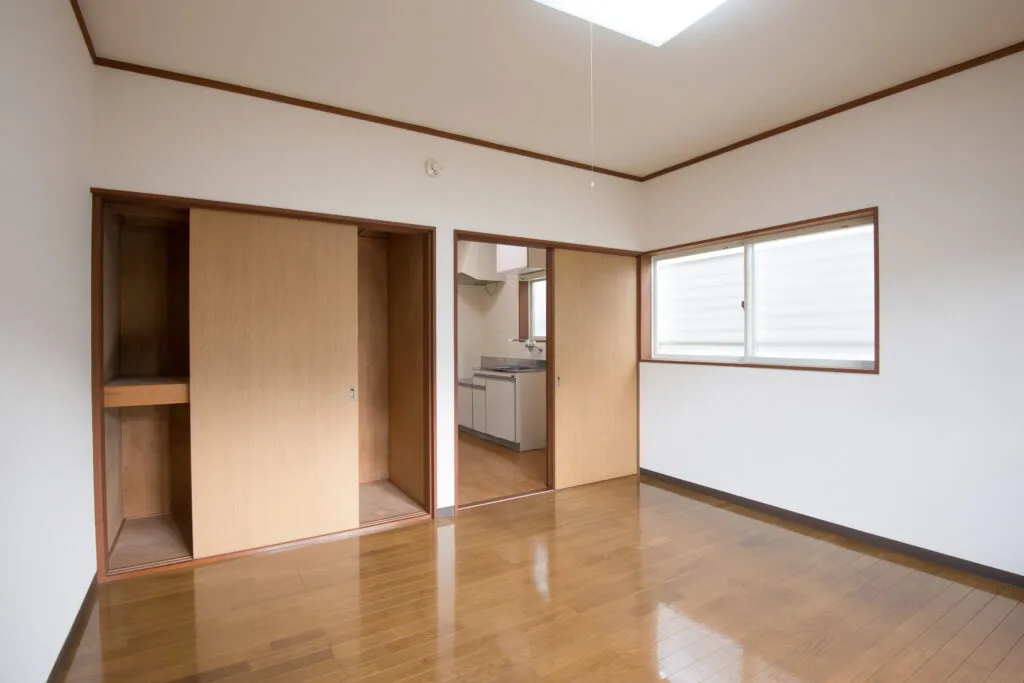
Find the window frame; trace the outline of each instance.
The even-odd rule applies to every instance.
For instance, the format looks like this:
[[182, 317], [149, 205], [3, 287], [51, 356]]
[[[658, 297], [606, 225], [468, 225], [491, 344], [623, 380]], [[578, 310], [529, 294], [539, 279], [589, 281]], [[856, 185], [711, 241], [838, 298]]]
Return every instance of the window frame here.
[[[531, 337], [532, 302], [531, 284], [538, 280], [548, 280], [547, 271], [540, 271], [537, 276], [520, 279], [518, 296], [519, 300], [519, 339], [525, 340]], [[547, 334], [543, 336], [533, 337], [534, 341], [539, 342], [547, 342]], [[547, 295], [545, 300], [547, 303]]]
[[[648, 252], [641, 257], [639, 268], [640, 292], [640, 328], [638, 336], [641, 362], [784, 369], [866, 374], [879, 374], [880, 364], [879, 228], [878, 207], [865, 209], [734, 234]], [[873, 223], [874, 299], [874, 361], [756, 357], [752, 354], [754, 306], [745, 305], [744, 355], [739, 357], [656, 354], [657, 338], [655, 315], [657, 299], [656, 264], [659, 260], [712, 252], [738, 247], [744, 247], [744, 294], [746, 302], [753, 301], [754, 290], [752, 249], [757, 243]]]

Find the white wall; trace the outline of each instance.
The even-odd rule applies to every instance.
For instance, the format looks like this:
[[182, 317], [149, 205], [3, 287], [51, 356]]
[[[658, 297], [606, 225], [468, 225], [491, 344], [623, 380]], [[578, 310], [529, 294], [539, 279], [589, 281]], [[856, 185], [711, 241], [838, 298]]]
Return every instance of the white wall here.
[[481, 286], [459, 285], [458, 290], [458, 372], [460, 378], [471, 379], [473, 368], [480, 366], [480, 360], [484, 353], [486, 334], [486, 314], [493, 296], [494, 286]]
[[1024, 367], [1018, 359], [1024, 325], [1024, 54], [1019, 54], [738, 150], [646, 184], [645, 248], [655, 248], [876, 205], [880, 207], [881, 375], [865, 376], [763, 369], [646, 364], [641, 367], [641, 463], [642, 467], [844, 525], [1024, 575], [1024, 505], [1020, 504], [1024, 483]]
[[[213, 199], [432, 225], [437, 227], [438, 506], [454, 504], [454, 429], [453, 230], [458, 229], [626, 248], [635, 247], [641, 185], [600, 175], [593, 189], [587, 172], [305, 109], [109, 69], [97, 69], [92, 184], [100, 187]], [[431, 179], [422, 170], [426, 157], [435, 157], [445, 166], [441, 177]]]
[[0, 567], [0, 681], [15, 683], [43, 681], [51, 669], [95, 572], [92, 475], [90, 365], [90, 201], [87, 178], [93, 69], [72, 12], [66, 0], [0, 3], [0, 199], [5, 211], [0, 225], [4, 246], [0, 253], [0, 371], [5, 387], [0, 393], [0, 543], [3, 557]]

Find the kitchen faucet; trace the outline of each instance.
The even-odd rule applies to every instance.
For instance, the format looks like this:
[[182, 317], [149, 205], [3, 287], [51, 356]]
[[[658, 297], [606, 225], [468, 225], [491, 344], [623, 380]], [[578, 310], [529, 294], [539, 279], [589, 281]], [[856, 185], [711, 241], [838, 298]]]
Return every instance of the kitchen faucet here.
[[525, 339], [517, 338], [509, 338], [508, 342], [524, 343], [526, 349], [530, 351], [536, 351], [543, 354], [544, 349], [538, 346], [536, 339], [531, 336]]

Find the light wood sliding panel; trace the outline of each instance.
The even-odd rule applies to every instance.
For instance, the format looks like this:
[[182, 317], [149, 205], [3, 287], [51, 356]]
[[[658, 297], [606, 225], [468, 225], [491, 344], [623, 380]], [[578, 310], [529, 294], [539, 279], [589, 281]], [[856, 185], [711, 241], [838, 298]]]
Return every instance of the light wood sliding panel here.
[[361, 483], [385, 480], [389, 477], [388, 458], [389, 445], [388, 422], [388, 241], [386, 237], [359, 236], [359, 405], [359, 476]]
[[638, 462], [637, 341], [637, 262], [635, 257], [610, 255], [557, 249], [554, 254], [554, 373], [561, 380], [555, 391], [555, 488], [565, 488], [637, 473]]
[[351, 226], [209, 210], [191, 211], [191, 410], [194, 556], [201, 557], [266, 546], [358, 527], [358, 409], [348, 392], [357, 390], [358, 356], [357, 230]]
[[427, 506], [429, 481], [428, 406], [426, 367], [432, 360], [427, 357], [428, 316], [425, 274], [427, 270], [427, 238], [421, 234], [391, 234], [389, 238], [388, 287], [389, 353], [389, 384], [390, 452], [389, 461], [390, 479], [400, 490], [422, 506]]

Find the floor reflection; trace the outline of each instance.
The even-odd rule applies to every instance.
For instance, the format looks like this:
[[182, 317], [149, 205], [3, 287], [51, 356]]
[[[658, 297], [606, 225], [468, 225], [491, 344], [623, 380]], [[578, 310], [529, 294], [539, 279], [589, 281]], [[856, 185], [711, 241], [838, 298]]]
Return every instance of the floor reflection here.
[[684, 615], [667, 605], [659, 604], [657, 608], [657, 640], [656, 645], [658, 674], [665, 680], [676, 681], [703, 680], [734, 664], [743, 662], [743, 647], [730, 638]]
[[884, 556], [821, 533], [807, 531], [650, 485], [620, 480], [463, 511], [456, 522], [422, 523], [393, 531], [102, 585], [66, 679], [73, 682], [320, 681], [650, 681], [854, 683], [890, 681], [1020, 683], [1024, 678], [1024, 606], [1021, 591], [894, 556]]
[[549, 576], [547, 548], [544, 539], [537, 539], [534, 544], [533, 578], [534, 584], [539, 595], [546, 601], [550, 600], [550, 591], [548, 577]]

